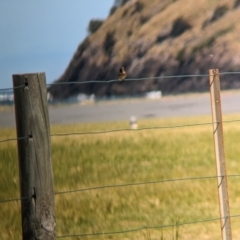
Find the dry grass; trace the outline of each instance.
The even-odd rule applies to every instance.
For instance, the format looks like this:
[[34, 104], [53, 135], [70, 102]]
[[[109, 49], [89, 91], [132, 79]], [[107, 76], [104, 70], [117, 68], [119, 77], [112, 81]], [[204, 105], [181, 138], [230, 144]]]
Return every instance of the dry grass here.
[[[160, 180], [201, 176], [212, 176], [216, 175], [213, 145], [212, 125], [160, 130], [151, 130], [65, 137], [52, 137], [52, 155], [54, 176], [55, 192], [59, 192], [71, 189], [89, 188], [99, 186], [152, 181]], [[213, 221], [176, 227], [175, 224], [219, 217], [218, 201], [216, 179], [205, 179], [203, 180], [180, 181], [114, 188], [110, 188], [55, 195], [57, 230], [57, 236], [72, 234], [91, 233], [102, 233], [135, 229], [145, 226], [151, 226], [174, 225], [168, 228], [148, 229], [119, 234], [105, 234], [98, 236], [86, 237], [81, 239], [172, 239], [202, 239], [217, 240], [221, 238], [219, 221]], [[0, 144], [0, 167], [1, 171], [0, 184], [0, 199], [7, 199], [19, 196], [18, 170], [16, 144], [12, 142]], [[20, 206], [19, 202], [0, 203], [0, 211], [2, 215], [0, 222], [1, 237], [5, 240], [21, 239]], [[229, 123], [224, 125], [226, 154], [228, 174], [238, 174], [238, 158], [240, 151], [238, 142], [240, 129], [239, 123]], [[128, 128], [128, 123], [116, 122], [112, 123], [51, 126], [51, 133], [61, 132], [90, 131], [123, 128]], [[173, 119], [164, 119], [139, 121], [139, 127], [154, 126], [166, 126], [195, 123], [208, 122], [212, 120], [208, 117]], [[238, 214], [239, 192], [240, 186], [238, 178], [229, 178], [229, 184], [231, 215]], [[239, 218], [232, 219], [233, 239], [237, 239], [239, 234]], [[13, 137], [15, 133], [14, 129], [1, 129], [1, 138]], [[240, 116], [226, 116], [225, 119], [239, 119]], [[66, 239], [80, 239], [72, 237]]]

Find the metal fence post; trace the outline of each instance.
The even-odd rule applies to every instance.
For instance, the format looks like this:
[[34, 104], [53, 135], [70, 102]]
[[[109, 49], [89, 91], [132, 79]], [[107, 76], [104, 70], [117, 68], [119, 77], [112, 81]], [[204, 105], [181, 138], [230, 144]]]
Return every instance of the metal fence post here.
[[56, 225], [55, 216], [53, 182], [51, 156], [50, 130], [49, 121], [45, 72], [31, 74], [13, 75], [15, 109], [16, 120], [17, 136], [19, 138], [26, 137], [23, 139], [18, 139], [18, 150], [20, 181], [21, 205], [22, 225], [22, 234], [23, 240], [36, 239], [43, 240], [51, 240], [56, 239], [55, 228]]
[[221, 101], [220, 90], [220, 84], [219, 69], [210, 69], [209, 72], [210, 89], [211, 101], [212, 112], [213, 130], [214, 139], [215, 153], [217, 172], [219, 202], [220, 212], [220, 220], [222, 236], [222, 240], [232, 240], [231, 225], [230, 217], [229, 202], [227, 182], [226, 165], [225, 161], [224, 144], [223, 130], [222, 119]]

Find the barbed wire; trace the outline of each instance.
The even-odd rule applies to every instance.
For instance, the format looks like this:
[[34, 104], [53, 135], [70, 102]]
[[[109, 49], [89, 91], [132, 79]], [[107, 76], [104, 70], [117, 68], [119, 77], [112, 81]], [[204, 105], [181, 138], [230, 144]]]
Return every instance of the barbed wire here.
[[[104, 134], [117, 132], [126, 131], [131, 131], [133, 132], [147, 130], [166, 129], [180, 128], [187, 127], [201, 126], [208, 125], [217, 124], [220, 122], [207, 122], [205, 123], [184, 124], [182, 125], [164, 126], [160, 126], [146, 127], [135, 129], [128, 128], [116, 129], [107, 130], [99, 131], [78, 132], [64, 133], [58, 133], [52, 134], [49, 136], [54, 137], [72, 136], [74, 135], [89, 135]], [[0, 143], [4, 142], [17, 140], [26, 139], [28, 138], [28, 136], [24, 136], [26, 137], [12, 138], [0, 140]], [[235, 119], [237, 120], [229, 120], [221, 121], [224, 123], [229, 123], [240, 122], [240, 119]]]
[[[142, 185], [155, 184], [171, 182], [183, 181], [196, 180], [200, 180], [218, 178], [222, 178], [225, 176], [204, 176], [200, 177], [195, 177], [181, 178], [171, 179], [167, 179], [152, 181], [144, 182], [130, 183], [113, 185], [109, 185], [93, 187], [80, 189], [70, 190], [58, 192], [55, 192], [55, 195], [65, 194], [69, 193], [82, 192], [87, 191], [104, 189], [109, 188], [116, 188], [134, 186], [138, 186]], [[227, 175], [227, 178], [234, 177], [240, 177], [240, 174], [237, 174], [233, 175]]]
[[108, 232], [87, 233], [83, 234], [73, 234], [67, 235], [57, 236], [57, 238], [62, 238], [79, 237], [98, 236], [103, 235], [112, 235], [119, 234], [130, 233], [144, 230], [149, 229], [154, 229], [169, 228], [178, 226], [182, 226], [186, 225], [202, 223], [206, 222], [210, 222], [228, 218], [233, 218], [240, 217], [240, 214], [236, 214], [238, 215], [232, 215], [224, 217], [219, 217], [208, 219], [199, 220], [188, 222], [178, 223], [165, 225], [153, 226], [144, 226], [137, 228], [125, 230]]
[[[130, 183], [111, 185], [99, 186], [87, 188], [77, 189], [64, 191], [56, 192], [55, 191], [54, 195], [59, 195], [72, 193], [88, 191], [104, 189], [111, 188], [117, 188], [124, 187], [137, 186], [144, 185], [155, 184], [171, 182], [186, 181], [197, 180], [201, 180], [219, 178], [223, 178], [224, 176], [201, 176], [197, 177], [180, 178], [172, 179], [166, 179], [153, 181], [143, 182]], [[3, 200], [0, 200], [0, 203], [5, 203], [15, 201], [25, 200], [30, 198], [32, 197], [24, 197], [20, 198], [15, 198]], [[232, 174], [225, 177], [229, 178], [240, 177], [240, 174]]]
[[[135, 78], [128, 78], [123, 81], [139, 81], [153, 79], [161, 79], [178, 78], [182, 78], [201, 77], [208, 77], [212, 75], [206, 74], [184, 74], [182, 75], [170, 75], [153, 77]], [[58, 85], [77, 84], [97, 83], [106, 83], [119, 82], [119, 80], [117, 79], [114, 79], [110, 80], [94, 80], [78, 81], [61, 82], [57, 82], [46, 84], [47, 86]], [[236, 72], [238, 71], [234, 72], [220, 72], [219, 75], [233, 75], [240, 74], [240, 72]], [[24, 87], [26, 85], [22, 85], [20, 86], [9, 88], [4, 88], [0, 89], [0, 91], [4, 91], [11, 90]]]

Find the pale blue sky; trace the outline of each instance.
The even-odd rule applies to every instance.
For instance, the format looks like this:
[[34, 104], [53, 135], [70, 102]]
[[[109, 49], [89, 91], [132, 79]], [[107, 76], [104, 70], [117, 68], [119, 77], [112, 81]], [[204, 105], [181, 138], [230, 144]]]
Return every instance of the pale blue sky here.
[[36, 0], [0, 0], [0, 89], [12, 87], [12, 74], [19, 73], [42, 72], [46, 72], [47, 79], [47, 83], [50, 83], [58, 78], [63, 73], [79, 44], [87, 35], [87, 27], [90, 19], [94, 18], [105, 19], [108, 15], [110, 9], [113, 4], [114, 0]]

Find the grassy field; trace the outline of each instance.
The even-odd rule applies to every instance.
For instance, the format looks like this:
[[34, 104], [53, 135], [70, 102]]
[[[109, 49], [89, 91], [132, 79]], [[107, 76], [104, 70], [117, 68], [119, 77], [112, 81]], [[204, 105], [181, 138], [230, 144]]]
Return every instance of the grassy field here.
[[[147, 184], [132, 186], [106, 188], [55, 195], [55, 200], [57, 227], [57, 236], [91, 233], [102, 233], [101, 235], [80, 237], [70, 237], [65, 239], [138, 239], [147, 240], [204, 239], [219, 240], [221, 236], [219, 220], [178, 226], [178, 224], [218, 218], [219, 214], [217, 185], [216, 178], [150, 183], [146, 183], [160, 180], [210, 176], [216, 175], [212, 130], [211, 125], [178, 128], [135, 131], [126, 131], [94, 135], [78, 135], [62, 137], [52, 137], [52, 155], [55, 193], [71, 190], [89, 188], [100, 186], [142, 182]], [[19, 180], [16, 142], [0, 142], [0, 200], [19, 197]], [[14, 201], [6, 203], [0, 203], [0, 225], [1, 239], [8, 240], [21, 239], [20, 201]], [[239, 143], [240, 123], [224, 123], [225, 148], [228, 174], [239, 174], [240, 170], [238, 169], [240, 152]], [[118, 122], [114, 123], [84, 124], [61, 126], [51, 126], [51, 134], [57, 133], [93, 131], [124, 128], [128, 128], [128, 122]], [[195, 118], [161, 119], [139, 121], [139, 127], [162, 126], [170, 126], [195, 123], [211, 122], [211, 117], [193, 117]], [[239, 215], [240, 185], [239, 177], [232, 177], [228, 179], [231, 215]], [[240, 226], [240, 218], [232, 218], [233, 239], [238, 239]], [[15, 129], [1, 129], [1, 139], [15, 137]], [[224, 116], [225, 120], [240, 119], [239, 115]], [[129, 231], [123, 233], [105, 234], [109, 232]], [[157, 227], [159, 226], [170, 226], [162, 228], [141, 228], [144, 227]]]

